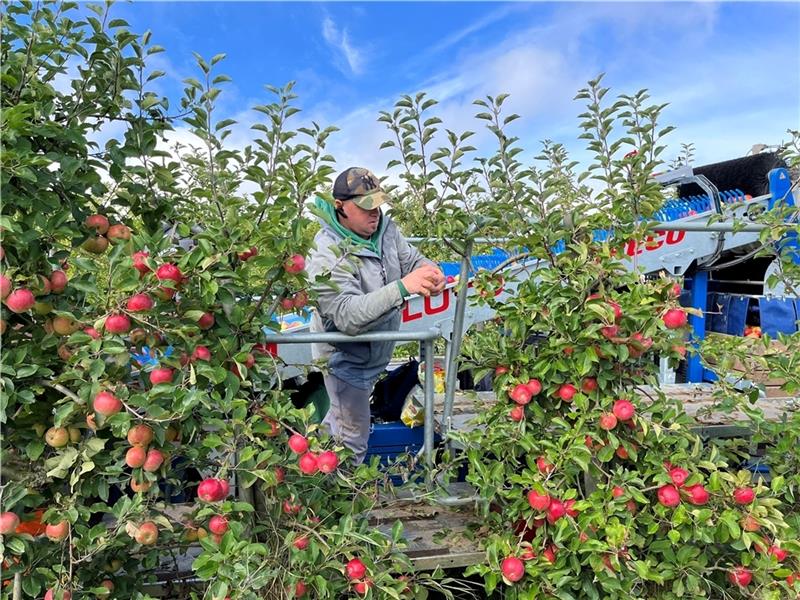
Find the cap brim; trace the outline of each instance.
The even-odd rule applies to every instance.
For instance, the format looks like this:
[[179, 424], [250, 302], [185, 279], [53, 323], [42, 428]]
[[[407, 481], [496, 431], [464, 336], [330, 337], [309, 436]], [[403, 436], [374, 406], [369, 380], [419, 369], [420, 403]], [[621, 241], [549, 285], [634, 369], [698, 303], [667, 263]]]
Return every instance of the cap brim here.
[[367, 210], [371, 210], [377, 208], [383, 204], [388, 203], [390, 199], [388, 194], [382, 191], [378, 190], [375, 192], [361, 196], [350, 198], [354, 203], [361, 208]]

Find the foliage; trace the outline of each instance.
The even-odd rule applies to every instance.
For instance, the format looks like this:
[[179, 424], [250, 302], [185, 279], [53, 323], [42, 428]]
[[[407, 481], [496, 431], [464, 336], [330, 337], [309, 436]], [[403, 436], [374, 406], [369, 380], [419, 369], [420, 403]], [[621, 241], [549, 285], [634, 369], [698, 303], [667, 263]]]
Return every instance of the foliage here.
[[[683, 406], [657, 389], [658, 355], [677, 365], [688, 351], [698, 351], [719, 373], [727, 373], [746, 348], [733, 349], [733, 342], [710, 340], [697, 349], [686, 338], [686, 328], [667, 324], [669, 310], [684, 314], [674, 287], [681, 281], [668, 277], [646, 278], [630, 265], [623, 249], [627, 239], [646, 240], [650, 218], [665, 200], [651, 174], [661, 167], [668, 128], [659, 124], [664, 105], [651, 105], [645, 91], [608, 101], [609, 90], [598, 77], [576, 96], [587, 104], [579, 119], [593, 162], [583, 170], [559, 144], [547, 140], [532, 166], [523, 165], [518, 140], [505, 130], [517, 115], [502, 118], [503, 96], [477, 101], [483, 111], [476, 115], [497, 138], [497, 152], [489, 158], [474, 157], [475, 166], [450, 169], [421, 148], [439, 119], [416, 116], [436, 103], [422, 96], [400, 99], [394, 113], [380, 116], [397, 137], [384, 145], [399, 149], [405, 182], [398, 204], [409, 224], [429, 222], [458, 249], [477, 235], [507, 235], [507, 247], [523, 249], [511, 265], [475, 274], [476, 301], [493, 306], [497, 321], [467, 336], [462, 367], [477, 369], [476, 380], [493, 371], [497, 402], [486, 407], [469, 430], [451, 434], [466, 450], [466, 458], [454, 457], [454, 468], [466, 465], [467, 479], [485, 502], [483, 515], [487, 561], [467, 571], [483, 575], [488, 594], [501, 587], [508, 598], [786, 598], [790, 592], [786, 578], [797, 569], [796, 418], [771, 423], [754, 404], [760, 390], [745, 394], [723, 381], [718, 385], [719, 410], [744, 410], [756, 441], [772, 440], [765, 459], [773, 469], [772, 481], [756, 481], [744, 466], [750, 455], [742, 444], [700, 438]], [[786, 393], [796, 392], [800, 348], [796, 336], [781, 338], [783, 351], [768, 353], [758, 361], [764, 372], [783, 379]], [[778, 240], [797, 228], [782, 210], [762, 217], [770, 227], [761, 240]], [[468, 197], [453, 190], [453, 203], [437, 202], [452, 181], [481, 181]], [[737, 504], [733, 493], [743, 487], [755, 491], [753, 503]], [[753, 579], [740, 587], [729, 581], [741, 566]], [[503, 571], [504, 560], [522, 559], [523, 572]], [[597, 236], [598, 229], [614, 236]]]
[[[377, 483], [385, 477], [374, 466], [348, 467], [348, 453], [319, 433], [309, 409], [296, 409], [278, 377], [279, 365], [271, 349], [259, 341], [264, 330], [277, 327], [276, 312], [302, 310], [309, 297], [302, 261], [316, 229], [303, 204], [309, 195], [328, 186], [332, 168], [324, 147], [335, 127], [291, 125], [297, 109], [291, 85], [268, 89], [275, 101], [255, 107], [254, 144], [235, 150], [225, 144], [237, 122], [217, 117], [219, 97], [230, 78], [218, 71], [225, 55], [196, 59], [198, 78], [189, 78], [177, 112], [154, 90], [163, 73], [149, 67], [148, 58], [162, 51], [149, 34], [136, 35], [104, 5], [79, 10], [75, 2], [5, 5], [2, 17], [2, 179], [3, 275], [13, 290], [37, 294], [34, 307], [17, 306], [10, 296], [3, 309], [2, 422], [2, 508], [21, 517], [22, 529], [2, 537], [3, 579], [17, 578], [26, 597], [40, 597], [47, 589], [84, 596], [105, 593], [112, 584], [117, 598], [146, 597], [143, 586], [192, 563], [192, 575], [208, 583], [198, 593], [207, 598], [301, 597], [332, 598], [364, 584], [373, 597], [425, 597], [429, 588], [440, 589], [439, 574], [397, 578], [410, 570], [399, 525], [388, 535], [368, 527], [364, 513], [377, 502]], [[305, 464], [329, 450], [327, 472], [303, 473], [286, 440], [294, 433], [308, 437]], [[231, 482], [234, 494], [215, 501], [197, 492], [200, 478]], [[367, 570], [354, 581], [345, 575], [344, 564], [358, 556]], [[195, 141], [175, 147], [170, 133], [179, 127]], [[63, 536], [51, 528], [47, 537], [41, 529], [65, 522]]]

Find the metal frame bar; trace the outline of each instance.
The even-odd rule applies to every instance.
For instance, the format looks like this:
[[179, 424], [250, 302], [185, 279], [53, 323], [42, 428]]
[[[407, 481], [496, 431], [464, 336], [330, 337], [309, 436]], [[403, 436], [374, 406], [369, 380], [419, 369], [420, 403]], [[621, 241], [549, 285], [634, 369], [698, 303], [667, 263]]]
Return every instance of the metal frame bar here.
[[[700, 310], [703, 312], [703, 316], [691, 315], [689, 319], [693, 334], [692, 338], [692, 342], [695, 346], [699, 346], [705, 338], [705, 315], [707, 311], [708, 291], [709, 271], [698, 271], [694, 275], [692, 279], [691, 298], [691, 306]], [[687, 373], [687, 378], [689, 382], [697, 383], [703, 381], [703, 367], [699, 353], [695, 352], [688, 358]]]
[[434, 340], [442, 335], [437, 329], [424, 332], [376, 331], [352, 336], [337, 332], [319, 332], [283, 333], [267, 334], [264, 339], [266, 343], [289, 344], [330, 343], [345, 343], [375, 341], [422, 341], [425, 354], [425, 380], [423, 388], [424, 392], [425, 416], [423, 449], [426, 463], [428, 467], [433, 467], [434, 423], [434, 381], [433, 368]]

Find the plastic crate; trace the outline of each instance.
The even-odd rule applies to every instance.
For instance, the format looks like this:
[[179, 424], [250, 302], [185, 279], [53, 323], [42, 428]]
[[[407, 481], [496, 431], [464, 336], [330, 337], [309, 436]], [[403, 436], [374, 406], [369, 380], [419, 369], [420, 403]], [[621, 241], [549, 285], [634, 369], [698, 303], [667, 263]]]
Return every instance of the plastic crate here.
[[[381, 464], [387, 464], [406, 453], [416, 453], [422, 448], [424, 441], [424, 427], [409, 428], [401, 421], [386, 423], [378, 423], [374, 424], [368, 441], [367, 460], [372, 456], [381, 456]], [[439, 442], [439, 436], [435, 436], [435, 443]]]

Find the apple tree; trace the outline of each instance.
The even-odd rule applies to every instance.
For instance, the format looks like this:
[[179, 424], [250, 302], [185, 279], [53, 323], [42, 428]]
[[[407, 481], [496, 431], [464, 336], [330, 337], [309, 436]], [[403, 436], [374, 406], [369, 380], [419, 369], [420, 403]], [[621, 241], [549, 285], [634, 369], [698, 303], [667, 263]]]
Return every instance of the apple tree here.
[[256, 106], [246, 148], [231, 147], [230, 136], [244, 126], [219, 114], [218, 99], [230, 78], [220, 71], [224, 56], [196, 57], [197, 76], [186, 80], [184, 94], [176, 106], [157, 91], [164, 72], [152, 67], [152, 57], [163, 51], [150, 33], [137, 34], [107, 6], [22, 2], [2, 7], [2, 253], [2, 378], [0, 386], [3, 468], [0, 492], [4, 597], [147, 597], [147, 584], [166, 581], [175, 594], [189, 595], [188, 578], [206, 582], [190, 593], [209, 598], [301, 597], [334, 598], [349, 592], [364, 596], [425, 597], [427, 588], [441, 589], [438, 575], [410, 575], [400, 526], [387, 536], [370, 528], [364, 514], [376, 501], [380, 473], [375, 466], [349, 467], [347, 452], [319, 433], [309, 408], [295, 407], [282, 383], [276, 350], [261, 342], [264, 331], [279, 328], [275, 315], [302, 310], [311, 296], [303, 265], [316, 227], [304, 207], [308, 197], [329, 187], [332, 159], [324, 149], [333, 127], [292, 125], [298, 110], [292, 86], [268, 87], [269, 103]]

